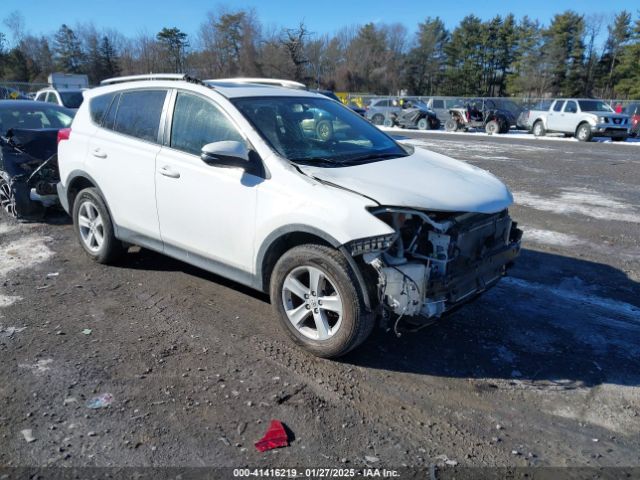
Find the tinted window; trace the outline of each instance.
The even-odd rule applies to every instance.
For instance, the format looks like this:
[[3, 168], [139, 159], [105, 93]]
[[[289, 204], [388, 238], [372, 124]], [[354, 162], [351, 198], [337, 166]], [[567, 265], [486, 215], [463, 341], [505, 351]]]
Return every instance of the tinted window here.
[[177, 98], [173, 116], [170, 144], [173, 148], [193, 154], [200, 155], [202, 147], [209, 143], [231, 140], [244, 142], [242, 137], [222, 112], [210, 102], [203, 98], [195, 95], [179, 92]]
[[90, 102], [90, 114], [92, 119], [96, 124], [101, 125], [103, 118], [113, 99], [116, 95], [115, 93], [110, 93], [92, 98]]
[[388, 100], [381, 100], [383, 101], [379, 101], [374, 105], [377, 107], [387, 107], [390, 105], [390, 101]]
[[122, 93], [117, 110], [113, 129], [118, 132], [136, 137], [146, 141], [155, 142], [157, 141], [161, 113], [166, 95], [166, 91], [158, 90], [151, 90], [147, 91], [135, 91]]
[[603, 112], [612, 113], [613, 109], [609, 105], [602, 101], [598, 100], [581, 100], [578, 102], [580, 107], [583, 112]]
[[568, 113], [577, 113], [577, 106], [576, 102], [572, 101], [570, 101], [566, 103], [565, 109], [564, 111]]
[[83, 101], [83, 96], [81, 91], [76, 91], [72, 92], [59, 92], [63, 105], [69, 108], [79, 108]]
[[54, 92], [48, 92], [47, 96], [46, 101], [50, 103], [58, 104], [58, 101], [56, 96]]
[[550, 107], [552, 102], [551, 100], [544, 100], [537, 103], [534, 107], [533, 105], [532, 110], [549, 110]]
[[561, 111], [563, 106], [565, 102], [563, 101], [557, 101], [554, 106], [553, 110], [556, 112], [560, 112]]
[[433, 108], [441, 109], [444, 108], [444, 100], [433, 100]]

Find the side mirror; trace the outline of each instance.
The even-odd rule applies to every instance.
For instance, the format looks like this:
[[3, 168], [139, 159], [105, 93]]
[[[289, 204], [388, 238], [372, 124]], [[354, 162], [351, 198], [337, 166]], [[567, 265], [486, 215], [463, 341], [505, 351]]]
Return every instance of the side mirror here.
[[249, 151], [244, 143], [236, 141], [220, 141], [204, 145], [201, 150], [201, 160], [209, 165], [228, 167], [237, 167], [245, 169], [249, 166]]

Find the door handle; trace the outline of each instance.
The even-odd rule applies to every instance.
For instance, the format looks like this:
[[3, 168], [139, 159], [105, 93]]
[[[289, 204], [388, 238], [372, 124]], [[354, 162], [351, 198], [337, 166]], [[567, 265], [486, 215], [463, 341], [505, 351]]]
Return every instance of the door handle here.
[[159, 169], [159, 173], [164, 176], [171, 178], [180, 178], [180, 173], [171, 169], [170, 167], [164, 166]]
[[94, 157], [101, 158], [107, 158], [107, 154], [104, 152], [99, 148], [95, 148], [92, 152], [92, 154]]

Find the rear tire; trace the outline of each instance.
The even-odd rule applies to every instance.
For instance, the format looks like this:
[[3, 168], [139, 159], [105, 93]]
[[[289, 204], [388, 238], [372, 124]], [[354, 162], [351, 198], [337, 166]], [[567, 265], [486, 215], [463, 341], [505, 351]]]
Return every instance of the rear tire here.
[[534, 124], [532, 128], [532, 132], [534, 136], [538, 137], [542, 137], [546, 135], [546, 130], [542, 121], [538, 120]]
[[420, 130], [428, 130], [429, 128], [429, 123], [427, 118], [422, 118], [418, 120], [417, 124], [417, 128]]
[[453, 119], [448, 119], [445, 123], [445, 130], [448, 132], [454, 132], [458, 130], [458, 123]]
[[592, 138], [593, 135], [591, 129], [590, 125], [587, 123], [583, 123], [579, 125], [576, 131], [575, 136], [579, 141], [584, 142], [589, 142]]
[[94, 261], [104, 264], [112, 263], [123, 253], [124, 248], [121, 242], [115, 237], [113, 224], [105, 202], [97, 189], [92, 187], [84, 189], [78, 193], [73, 204], [73, 221], [75, 231], [81, 245], [85, 251]]
[[383, 125], [385, 120], [384, 116], [381, 114], [377, 113], [372, 116], [371, 121], [374, 125]]
[[334, 131], [332, 122], [328, 120], [322, 120], [317, 123], [316, 129], [316, 135], [320, 140], [325, 142], [331, 140], [333, 137]]
[[327, 358], [334, 358], [345, 354], [363, 342], [370, 334], [374, 325], [373, 315], [366, 311], [355, 274], [341, 252], [329, 247], [311, 244], [295, 247], [288, 251], [278, 260], [271, 275], [270, 288], [271, 303], [278, 316], [281, 326], [295, 343], [316, 356]]

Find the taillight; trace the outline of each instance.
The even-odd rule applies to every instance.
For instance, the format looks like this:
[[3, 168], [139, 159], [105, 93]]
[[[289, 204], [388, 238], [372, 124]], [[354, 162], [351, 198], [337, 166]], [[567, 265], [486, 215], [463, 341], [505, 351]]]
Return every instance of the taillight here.
[[58, 131], [57, 138], [57, 144], [64, 140], [69, 140], [71, 132], [71, 128], [63, 128]]

